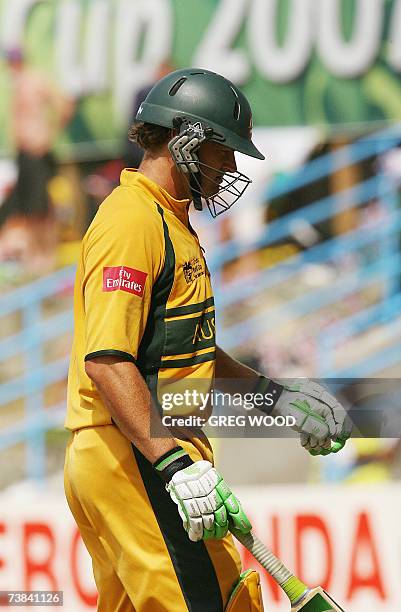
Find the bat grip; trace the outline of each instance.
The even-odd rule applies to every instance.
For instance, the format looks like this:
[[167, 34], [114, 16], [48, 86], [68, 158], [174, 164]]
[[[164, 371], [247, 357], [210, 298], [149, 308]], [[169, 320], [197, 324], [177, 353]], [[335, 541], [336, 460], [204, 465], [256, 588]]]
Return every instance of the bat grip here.
[[265, 569], [284, 591], [290, 600], [292, 606], [303, 600], [308, 591], [308, 587], [300, 580], [291, 573], [288, 569], [252, 532], [245, 535], [236, 530], [232, 532], [245, 548], [247, 548], [264, 569]]
[[244, 547], [247, 548], [260, 564], [273, 578], [277, 583], [281, 586], [290, 579], [293, 575], [277, 557], [251, 532], [245, 535], [238, 533], [234, 534]]

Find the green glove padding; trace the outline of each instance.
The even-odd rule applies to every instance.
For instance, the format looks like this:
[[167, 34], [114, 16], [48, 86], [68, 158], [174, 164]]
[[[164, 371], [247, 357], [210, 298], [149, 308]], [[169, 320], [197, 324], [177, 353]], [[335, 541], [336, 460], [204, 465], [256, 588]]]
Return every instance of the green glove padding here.
[[233, 531], [237, 530], [242, 534], [250, 533], [251, 525], [238, 500], [222, 477], [208, 461], [197, 461], [192, 465], [175, 473], [167, 487], [172, 499], [176, 503], [185, 528], [188, 533], [190, 539], [194, 541], [223, 538], [229, 530]]

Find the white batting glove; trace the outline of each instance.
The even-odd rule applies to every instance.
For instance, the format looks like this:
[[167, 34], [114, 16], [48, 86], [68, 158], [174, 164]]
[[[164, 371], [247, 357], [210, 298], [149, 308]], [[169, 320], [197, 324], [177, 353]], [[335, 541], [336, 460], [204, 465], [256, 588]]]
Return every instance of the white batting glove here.
[[300, 433], [301, 445], [313, 455], [321, 454], [326, 455], [341, 450], [352, 432], [352, 423], [343, 407], [336, 398], [332, 395], [320, 384], [305, 378], [290, 380], [283, 385], [274, 381], [270, 383], [266, 378], [267, 390], [273, 382], [274, 392], [278, 397], [271, 412], [274, 416], [292, 416], [296, 422], [292, 429]]
[[247, 534], [251, 529], [251, 525], [238, 500], [220, 474], [215, 469], [210, 462], [204, 460], [193, 462], [181, 447], [177, 447], [153, 464], [155, 468], [167, 483], [166, 488], [177, 507], [190, 540], [195, 541], [211, 539], [220, 539], [226, 536], [228, 530], [238, 531], [242, 534]]
[[298, 379], [285, 383], [284, 389], [274, 408], [274, 414], [290, 414], [297, 420], [293, 430], [299, 431], [302, 446], [312, 454], [327, 454], [331, 452], [338, 452], [344, 445], [351, 433], [352, 424], [346, 412], [338, 400], [321, 385], [308, 379]]

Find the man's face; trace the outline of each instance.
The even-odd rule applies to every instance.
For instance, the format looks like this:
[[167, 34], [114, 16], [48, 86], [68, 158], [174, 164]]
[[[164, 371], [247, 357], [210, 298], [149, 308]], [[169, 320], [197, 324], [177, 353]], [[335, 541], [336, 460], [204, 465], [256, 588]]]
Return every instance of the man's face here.
[[209, 141], [202, 144], [199, 150], [199, 161], [209, 167], [201, 166], [202, 176], [201, 183], [203, 195], [207, 197], [211, 197], [218, 192], [222, 180], [225, 172], [236, 172], [237, 170], [234, 151], [225, 146], [215, 142]]

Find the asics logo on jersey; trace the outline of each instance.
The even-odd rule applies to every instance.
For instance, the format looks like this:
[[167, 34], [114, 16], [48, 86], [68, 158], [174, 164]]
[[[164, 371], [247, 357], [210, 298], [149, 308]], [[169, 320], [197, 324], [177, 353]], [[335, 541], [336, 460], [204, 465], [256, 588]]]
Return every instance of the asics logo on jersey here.
[[125, 266], [118, 266], [114, 267], [103, 267], [103, 291], [107, 292], [119, 290], [125, 291], [136, 295], [142, 298], [143, 294], [145, 281], [146, 281], [147, 273]]

